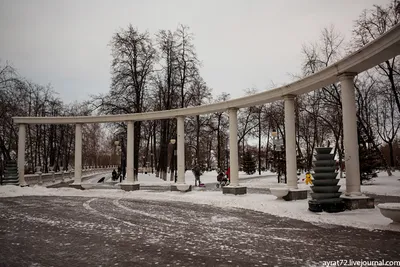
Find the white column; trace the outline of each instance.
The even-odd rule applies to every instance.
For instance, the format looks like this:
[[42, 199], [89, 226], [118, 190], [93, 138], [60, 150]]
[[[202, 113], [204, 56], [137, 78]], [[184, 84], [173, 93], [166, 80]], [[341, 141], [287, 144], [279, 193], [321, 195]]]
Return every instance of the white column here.
[[127, 124], [127, 159], [126, 157], [127, 165], [127, 176], [126, 183], [131, 184], [135, 183], [134, 182], [134, 122], [132, 121], [128, 121]]
[[26, 132], [26, 125], [24, 124], [19, 124], [18, 144], [18, 170], [19, 180], [20, 186], [27, 186], [27, 184], [24, 177], [25, 165], [25, 152]]
[[346, 191], [345, 195], [350, 196], [357, 196], [361, 195], [360, 180], [359, 155], [358, 148], [357, 122], [356, 115], [355, 92], [353, 80], [356, 74], [354, 73], [344, 73], [339, 77], [341, 84], [342, 109], [343, 117], [343, 129], [344, 141], [345, 157], [346, 179]]
[[230, 156], [230, 186], [239, 186], [239, 162], [238, 158], [237, 129], [237, 108], [232, 108], [228, 110], [229, 118], [229, 134]]
[[177, 169], [178, 173], [177, 182], [179, 184], [184, 184], [185, 182], [185, 141], [184, 122], [184, 118], [185, 117], [181, 116], [177, 118]]
[[82, 124], [76, 124], [75, 135], [75, 153], [74, 180], [74, 184], [81, 184], [82, 176]]
[[297, 180], [297, 170], [296, 151], [295, 128], [295, 120], [294, 99], [295, 95], [284, 95], [285, 119], [285, 140], [286, 162], [287, 187], [291, 189], [298, 189]]

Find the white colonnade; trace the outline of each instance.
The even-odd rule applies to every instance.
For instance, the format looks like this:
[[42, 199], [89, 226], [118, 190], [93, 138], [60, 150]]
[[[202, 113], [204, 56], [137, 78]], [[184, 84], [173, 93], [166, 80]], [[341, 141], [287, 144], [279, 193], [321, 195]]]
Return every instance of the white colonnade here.
[[82, 124], [91, 123], [126, 122], [128, 126], [128, 178], [123, 189], [134, 190], [139, 188], [134, 180], [133, 169], [133, 143], [133, 121], [159, 120], [177, 118], [178, 178], [178, 184], [185, 184], [184, 135], [184, 117], [225, 111], [229, 112], [231, 186], [228, 193], [238, 193], [231, 188], [240, 188], [238, 173], [237, 126], [237, 112], [240, 108], [244, 108], [272, 102], [284, 99], [285, 103], [285, 118], [286, 158], [288, 182], [288, 189], [297, 190], [297, 177], [295, 133], [294, 97], [340, 81], [342, 89], [343, 123], [347, 183], [346, 195], [358, 197], [361, 193], [360, 188], [356, 119], [355, 95], [353, 81], [355, 75], [379, 64], [400, 54], [400, 25], [397, 25], [375, 40], [354, 53], [314, 74], [292, 83], [284, 86], [256, 94], [219, 103], [172, 110], [130, 114], [95, 116], [57, 117], [15, 117], [14, 122], [19, 125], [18, 158], [18, 166], [20, 185], [26, 185], [24, 179], [26, 124], [76, 124], [75, 171], [75, 182], [78, 186], [81, 182], [82, 146]]
[[[356, 109], [354, 85], [353, 82], [355, 73], [346, 73], [339, 76], [342, 90], [343, 121], [346, 171], [346, 196], [361, 196], [360, 184], [359, 163], [356, 121]], [[284, 101], [285, 127], [285, 143], [286, 157], [287, 189], [297, 189], [297, 174], [295, 128], [295, 114], [294, 103], [295, 95], [290, 94], [283, 96]], [[229, 120], [229, 137], [230, 159], [230, 175], [231, 183], [226, 189], [228, 193], [233, 192], [231, 188], [241, 188], [239, 182], [239, 171], [237, 126], [237, 116], [238, 108], [228, 108]], [[121, 186], [125, 186], [127, 190], [139, 189], [139, 185], [134, 178], [134, 121], [130, 119], [127, 123], [127, 178]], [[185, 141], [184, 116], [177, 116], [177, 169], [178, 175], [177, 184], [185, 184]], [[73, 186], [79, 187], [82, 181], [82, 123], [75, 123], [75, 173]], [[26, 128], [26, 124], [19, 124], [18, 157], [18, 164], [19, 178], [21, 186], [25, 186], [24, 172]]]

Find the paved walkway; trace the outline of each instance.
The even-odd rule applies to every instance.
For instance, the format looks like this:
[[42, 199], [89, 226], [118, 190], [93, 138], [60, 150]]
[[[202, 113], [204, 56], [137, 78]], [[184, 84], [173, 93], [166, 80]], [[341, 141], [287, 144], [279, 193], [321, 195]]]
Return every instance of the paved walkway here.
[[302, 221], [274, 216], [258, 212], [239, 209], [223, 209], [210, 206], [178, 202], [163, 202], [138, 200], [71, 197], [19, 197], [15, 198], [0, 198], [0, 266], [166, 266], [322, 266], [322, 261], [331, 260], [400, 260], [400, 232], [372, 231], [360, 229], [322, 224], [315, 225]]

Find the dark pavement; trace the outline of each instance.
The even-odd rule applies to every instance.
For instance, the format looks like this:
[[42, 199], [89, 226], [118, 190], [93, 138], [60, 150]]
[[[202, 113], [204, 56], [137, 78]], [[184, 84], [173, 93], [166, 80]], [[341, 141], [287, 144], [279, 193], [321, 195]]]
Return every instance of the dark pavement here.
[[316, 225], [305, 222], [242, 209], [224, 209], [210, 206], [179, 202], [164, 202], [124, 199], [84, 198], [80, 197], [19, 197], [17, 198], [0, 198], [0, 266], [200, 266], [322, 266], [322, 261], [333, 260], [400, 260], [400, 232], [374, 231], [322, 224]]

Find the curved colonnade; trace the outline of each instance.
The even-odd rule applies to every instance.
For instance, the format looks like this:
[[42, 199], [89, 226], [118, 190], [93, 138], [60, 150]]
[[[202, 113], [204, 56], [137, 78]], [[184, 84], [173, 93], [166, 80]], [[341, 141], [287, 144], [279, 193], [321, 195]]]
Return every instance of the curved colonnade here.
[[334, 64], [310, 76], [287, 85], [253, 95], [231, 100], [225, 102], [173, 110], [142, 113], [117, 115], [63, 117], [14, 117], [14, 122], [19, 125], [18, 156], [18, 162], [19, 178], [21, 186], [25, 186], [24, 174], [25, 152], [26, 124], [76, 124], [75, 141], [75, 174], [74, 185], [80, 186], [81, 182], [82, 156], [82, 124], [93, 123], [126, 122], [128, 134], [127, 147], [127, 178], [124, 184], [126, 190], [138, 189], [138, 185], [134, 180], [133, 153], [134, 121], [159, 120], [173, 118], [177, 118], [177, 140], [178, 176], [177, 187], [185, 189], [184, 128], [184, 117], [224, 111], [228, 111], [229, 119], [231, 184], [230, 189], [240, 188], [238, 177], [237, 113], [238, 109], [272, 102], [283, 99], [285, 107], [285, 139], [287, 178], [287, 187], [291, 190], [297, 190], [297, 174], [296, 157], [294, 100], [296, 96], [315, 90], [339, 81], [340, 81], [341, 87], [346, 173], [346, 195], [350, 197], [357, 197], [361, 195], [360, 186], [360, 177], [357, 134], [357, 127], [354, 82], [354, 76], [400, 54], [400, 25], [398, 24], [379, 38]]

